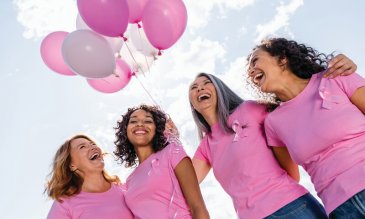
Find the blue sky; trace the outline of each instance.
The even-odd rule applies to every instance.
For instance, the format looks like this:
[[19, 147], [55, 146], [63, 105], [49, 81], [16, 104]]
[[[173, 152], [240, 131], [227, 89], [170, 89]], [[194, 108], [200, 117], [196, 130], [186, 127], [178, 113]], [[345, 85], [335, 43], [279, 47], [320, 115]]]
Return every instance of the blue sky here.
[[[74, 31], [77, 12], [75, 0], [9, 0], [0, 2], [0, 21], [2, 25], [0, 58], [2, 69], [0, 73], [0, 116], [1, 120], [0, 127], [0, 152], [3, 157], [0, 165], [2, 194], [0, 200], [1, 218], [45, 218], [52, 202], [42, 193], [54, 153], [61, 143], [70, 136], [77, 133], [86, 133], [94, 137], [106, 151], [113, 152], [113, 127], [121, 114], [129, 107], [142, 103], [153, 103], [134, 77], [127, 87], [115, 94], [103, 94], [94, 90], [80, 77], [68, 77], [57, 74], [48, 69], [41, 59], [39, 51], [41, 41], [48, 33], [59, 30]], [[365, 76], [365, 45], [363, 41], [365, 29], [362, 23], [365, 19], [365, 3], [357, 0], [340, 1], [288, 0], [281, 1], [275, 0], [185, 0], [188, 12], [188, 26], [182, 38], [156, 61], [147, 76], [141, 76], [140, 80], [157, 101], [172, 117], [179, 128], [188, 154], [192, 156], [198, 143], [188, 104], [187, 89], [197, 72], [203, 71], [216, 74], [221, 78], [243, 97], [251, 98], [244, 86], [243, 75], [246, 56], [255, 43], [265, 36], [284, 36], [306, 43], [325, 53], [336, 51], [346, 54], [357, 63], [359, 73]], [[228, 197], [210, 175], [202, 185], [202, 190], [212, 218], [233, 218], [234, 211]], [[129, 172], [119, 165], [110, 157], [107, 163], [107, 169], [125, 179]], [[303, 175], [302, 184], [311, 188], [308, 177]]]

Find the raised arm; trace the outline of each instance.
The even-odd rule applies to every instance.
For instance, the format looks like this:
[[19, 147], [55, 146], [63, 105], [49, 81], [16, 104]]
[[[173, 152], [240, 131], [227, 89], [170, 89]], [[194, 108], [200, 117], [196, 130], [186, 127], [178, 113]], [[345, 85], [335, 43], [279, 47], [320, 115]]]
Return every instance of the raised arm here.
[[298, 182], [299, 182], [300, 178], [299, 170], [298, 166], [292, 159], [286, 147], [272, 147], [274, 154], [280, 165], [288, 174], [290, 176], [295, 180]]
[[210, 218], [207, 210], [200, 190], [195, 171], [190, 158], [186, 157], [182, 160], [181, 160], [174, 170], [185, 198], [191, 210], [193, 219], [208, 219]]

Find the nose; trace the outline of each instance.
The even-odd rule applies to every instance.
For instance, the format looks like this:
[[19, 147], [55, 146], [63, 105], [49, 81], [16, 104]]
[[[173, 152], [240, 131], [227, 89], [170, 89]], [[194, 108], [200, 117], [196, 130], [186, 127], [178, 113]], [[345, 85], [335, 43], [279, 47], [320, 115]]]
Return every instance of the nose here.
[[250, 66], [247, 71], [249, 76], [249, 77], [253, 77], [255, 72], [255, 68], [251, 66]]
[[204, 90], [204, 86], [205, 85], [201, 84], [199, 85], [198, 86], [198, 92], [202, 90]]

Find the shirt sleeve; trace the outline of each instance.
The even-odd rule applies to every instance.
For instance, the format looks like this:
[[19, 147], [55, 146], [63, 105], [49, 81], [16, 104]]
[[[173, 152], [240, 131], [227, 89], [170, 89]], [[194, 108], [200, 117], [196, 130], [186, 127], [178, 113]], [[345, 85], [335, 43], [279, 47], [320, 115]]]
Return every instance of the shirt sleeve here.
[[54, 202], [48, 214], [47, 219], [72, 219], [72, 217], [69, 211], [67, 203], [65, 201], [61, 203], [62, 202], [55, 201]]
[[210, 161], [209, 159], [207, 147], [208, 147], [207, 138], [205, 138], [207, 137], [203, 138], [194, 155], [194, 158], [197, 159], [201, 160], [209, 164], [210, 166]]
[[279, 138], [276, 133], [274, 129], [273, 129], [268, 115], [266, 118], [264, 123], [265, 131], [267, 142], [268, 145], [274, 147], [281, 147], [286, 146]]
[[342, 89], [350, 99], [352, 96], [358, 88], [365, 86], [365, 78], [356, 73], [353, 73], [353, 74], [346, 76], [339, 76], [332, 80], [336, 80], [340, 85]]
[[171, 166], [172, 164], [173, 170], [179, 164], [181, 160], [188, 156], [183, 147], [181, 144], [174, 143], [170, 143], [168, 146], [169, 148], [170, 160]]

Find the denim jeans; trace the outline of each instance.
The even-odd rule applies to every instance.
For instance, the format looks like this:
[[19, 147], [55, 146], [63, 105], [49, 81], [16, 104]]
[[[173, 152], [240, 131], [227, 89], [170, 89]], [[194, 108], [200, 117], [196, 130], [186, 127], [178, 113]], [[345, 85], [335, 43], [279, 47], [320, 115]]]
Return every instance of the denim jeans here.
[[365, 190], [362, 190], [362, 191], [356, 194], [349, 199], [331, 212], [330, 214], [330, 218], [333, 219], [360, 219], [365, 218]]
[[328, 218], [325, 211], [323, 207], [312, 195], [308, 193], [308, 194], [302, 196], [291, 202], [272, 214], [264, 218], [267, 219], [320, 219], [324, 219]]

